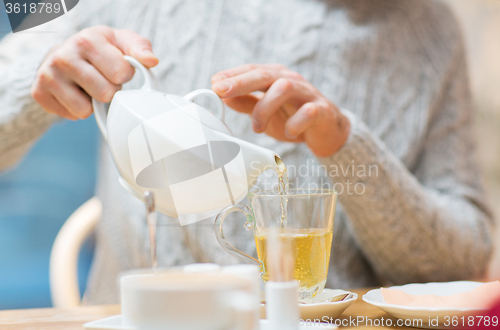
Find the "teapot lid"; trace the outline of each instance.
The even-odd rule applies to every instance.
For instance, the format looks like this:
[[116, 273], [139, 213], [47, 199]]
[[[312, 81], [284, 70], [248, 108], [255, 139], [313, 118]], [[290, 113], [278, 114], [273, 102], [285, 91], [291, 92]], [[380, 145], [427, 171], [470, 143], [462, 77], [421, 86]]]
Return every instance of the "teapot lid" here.
[[184, 98], [184, 97], [172, 94], [165, 94], [165, 96], [171, 103], [180, 108], [194, 104], [195, 104], [196, 108], [199, 118], [201, 124], [213, 130], [221, 132], [226, 134], [233, 135], [230, 129], [226, 125], [223, 121], [216, 117], [214, 113], [199, 105]]

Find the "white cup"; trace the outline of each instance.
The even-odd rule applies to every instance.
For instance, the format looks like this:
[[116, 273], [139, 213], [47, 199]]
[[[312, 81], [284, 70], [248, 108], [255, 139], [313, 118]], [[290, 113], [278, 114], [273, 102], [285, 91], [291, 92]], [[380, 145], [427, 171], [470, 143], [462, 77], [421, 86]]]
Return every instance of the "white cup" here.
[[244, 278], [227, 274], [210, 272], [204, 273], [167, 272], [155, 274], [137, 274], [124, 276], [120, 279], [121, 293], [122, 325], [135, 327], [140, 330], [192, 330], [196, 329], [213, 330], [253, 330], [257, 327], [252, 316], [259, 307], [255, 297], [255, 286], [253, 282]]

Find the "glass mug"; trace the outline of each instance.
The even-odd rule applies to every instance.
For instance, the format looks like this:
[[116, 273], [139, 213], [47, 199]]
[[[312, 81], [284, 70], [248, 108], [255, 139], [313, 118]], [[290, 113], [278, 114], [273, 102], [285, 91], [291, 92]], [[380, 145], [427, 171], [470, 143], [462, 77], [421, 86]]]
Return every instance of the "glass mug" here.
[[[278, 233], [279, 239], [284, 240], [291, 244], [295, 260], [294, 277], [299, 283], [300, 300], [307, 300], [313, 297], [324, 289], [328, 271], [330, 256], [337, 195], [336, 191], [325, 189], [290, 189], [286, 195], [280, 195], [277, 190], [267, 190], [259, 192], [249, 192], [248, 199], [251, 207], [241, 204], [228, 206], [219, 213], [215, 221], [215, 231], [217, 239], [225, 251], [245, 262], [260, 265], [262, 272], [262, 278], [265, 283], [269, 278], [266, 250], [266, 243], [270, 232]], [[253, 230], [258, 256], [258, 260], [230, 245], [225, 238], [223, 230], [224, 220], [228, 214], [237, 211], [244, 213], [247, 221], [244, 226], [248, 230]], [[286, 217], [282, 225], [282, 198], [285, 202]]]

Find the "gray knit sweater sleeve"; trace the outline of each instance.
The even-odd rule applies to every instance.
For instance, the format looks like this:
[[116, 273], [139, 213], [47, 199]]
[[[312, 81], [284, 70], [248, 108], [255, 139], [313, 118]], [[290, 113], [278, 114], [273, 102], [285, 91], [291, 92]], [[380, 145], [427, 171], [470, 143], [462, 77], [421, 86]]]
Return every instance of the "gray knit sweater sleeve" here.
[[[350, 170], [332, 178], [336, 183], [353, 188], [358, 184], [357, 193], [349, 194], [344, 192], [339, 199], [348, 216], [359, 247], [381, 278], [396, 284], [411, 282], [442, 281], [479, 277], [483, 275], [488, 263], [491, 252], [492, 216], [485, 205], [480, 173], [476, 160], [471, 129], [473, 116], [469, 91], [465, 53], [461, 39], [454, 36], [450, 56], [428, 59], [432, 61], [445, 61], [439, 90], [435, 91], [436, 99], [431, 109], [422, 109], [420, 116], [427, 116], [427, 126], [423, 142], [415, 142], [414, 148], [422, 150], [414, 168], [408, 169], [368, 127], [360, 118], [347, 111], [352, 123], [351, 134], [343, 148], [332, 157], [319, 159], [324, 165], [342, 167], [354, 166], [355, 172]], [[360, 172], [358, 165], [366, 167], [366, 173]], [[448, 33], [453, 25], [448, 24]], [[455, 23], [455, 33], [459, 34]], [[399, 134], [406, 135], [400, 129]]]
[[30, 97], [30, 90], [36, 75], [37, 69], [50, 48], [47, 44], [36, 48], [37, 52], [33, 52], [33, 48], [27, 49], [34, 44], [30, 41], [36, 42], [40, 36], [33, 34], [20, 36], [7, 35], [0, 45], [0, 90], [0, 171], [16, 164], [36, 140], [58, 117], [47, 113]]
[[45, 112], [31, 97], [31, 87], [35, 79], [37, 70], [50, 50], [57, 44], [70, 36], [83, 27], [90, 25], [97, 11], [101, 10], [108, 0], [99, 1], [89, 0], [85, 2], [94, 10], [78, 5], [70, 12], [54, 20], [25, 32], [6, 35], [0, 42], [0, 171], [11, 167], [17, 163], [36, 141], [59, 117]]

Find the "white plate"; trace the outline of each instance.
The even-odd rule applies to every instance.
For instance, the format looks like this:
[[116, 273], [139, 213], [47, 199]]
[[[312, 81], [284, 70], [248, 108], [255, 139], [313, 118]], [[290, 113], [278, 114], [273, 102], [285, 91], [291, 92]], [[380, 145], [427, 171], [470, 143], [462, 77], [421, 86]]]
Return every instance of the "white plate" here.
[[[366, 302], [376, 306], [392, 316], [403, 320], [412, 321], [413, 326], [432, 329], [445, 329], [452, 328], [454, 329], [461, 328], [462, 322], [461, 317], [465, 315], [470, 315], [476, 312], [486, 310], [479, 308], [464, 308], [460, 309], [454, 308], [432, 308], [403, 306], [386, 303], [380, 289], [375, 289], [366, 293], [362, 298]], [[468, 281], [458, 281], [456, 282], [416, 284], [409, 284], [401, 286], [394, 286], [389, 288], [398, 289], [408, 294], [417, 295], [423, 295], [432, 294], [440, 296], [445, 296], [470, 291], [485, 283]], [[421, 325], [416, 326], [413, 320], [422, 320]], [[458, 326], [454, 326], [450, 323], [455, 319], [458, 323]], [[463, 318], [467, 327], [467, 316]], [[434, 320], [438, 320], [437, 325]]]
[[[325, 317], [324, 321], [330, 320], [330, 317], [334, 319], [338, 317], [351, 305], [357, 300], [358, 296], [356, 293], [337, 289], [324, 289], [323, 291], [312, 299], [312, 303], [304, 304], [299, 304], [300, 316], [301, 320], [321, 320]], [[338, 302], [319, 303], [322, 301], [334, 296], [342, 294], [348, 294], [349, 292], [354, 297]], [[265, 304], [261, 304], [261, 318], [265, 320]]]

